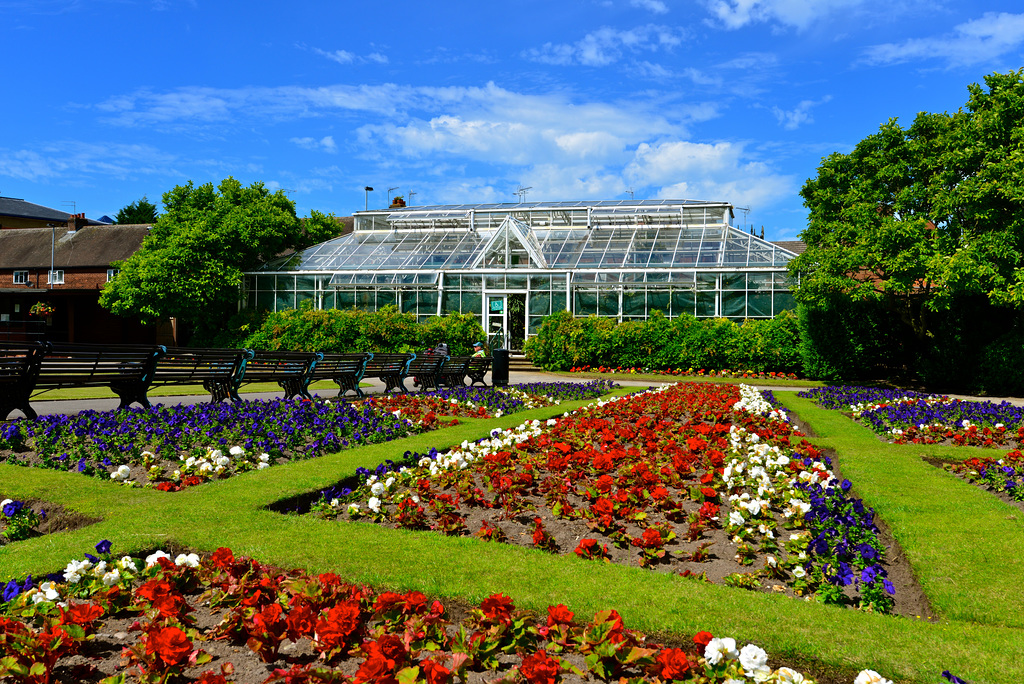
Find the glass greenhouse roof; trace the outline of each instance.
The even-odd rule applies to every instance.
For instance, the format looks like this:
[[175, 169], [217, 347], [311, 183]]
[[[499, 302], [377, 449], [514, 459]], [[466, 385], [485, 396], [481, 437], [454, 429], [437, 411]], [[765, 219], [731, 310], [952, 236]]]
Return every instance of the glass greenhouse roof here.
[[[523, 268], [569, 270], [611, 269], [780, 268], [796, 256], [791, 252], [728, 224], [733, 209], [727, 204], [677, 200], [609, 201], [425, 206], [399, 210], [356, 213], [356, 231], [264, 265], [260, 271], [334, 272], [333, 284], [356, 284], [354, 277], [345, 273]], [[366, 283], [380, 281], [370, 274]]]

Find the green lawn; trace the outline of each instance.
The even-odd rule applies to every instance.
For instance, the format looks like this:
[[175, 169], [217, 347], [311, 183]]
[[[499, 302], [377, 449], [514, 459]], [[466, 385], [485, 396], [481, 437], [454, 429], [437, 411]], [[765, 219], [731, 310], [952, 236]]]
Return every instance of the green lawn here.
[[797, 600], [699, 583], [641, 569], [582, 561], [525, 548], [347, 522], [331, 522], [273, 513], [265, 508], [275, 501], [332, 484], [361, 466], [371, 466], [409, 450], [424, 450], [482, 437], [491, 429], [556, 415], [583, 402], [523, 412], [492, 420], [464, 419], [460, 425], [393, 443], [363, 447], [308, 461], [300, 461], [174, 493], [130, 488], [73, 474], [0, 465], [0, 486], [7, 497], [43, 497], [103, 520], [90, 528], [46, 536], [0, 547], [0, 578], [57, 570], [104, 538], [114, 541], [114, 553], [145, 550], [174, 543], [209, 552], [221, 545], [279, 566], [338, 572], [350, 580], [398, 590], [418, 589], [430, 595], [476, 601], [499, 590], [514, 598], [518, 606], [540, 610], [559, 601], [584, 616], [609, 607], [619, 610], [630, 628], [684, 637], [701, 630], [759, 644], [783, 663], [807, 664], [844, 676], [849, 683], [861, 668], [873, 668], [897, 682], [940, 683], [939, 673], [948, 669], [972, 682], [1024, 682], [1024, 617], [1019, 550], [1024, 542], [1024, 524], [999, 501], [920, 461], [921, 452], [953, 458], [959, 450], [886, 445], [839, 413], [822, 410], [790, 393], [778, 393], [783, 402], [798, 412], [822, 438], [814, 440], [837, 451], [842, 474], [855, 483], [856, 491], [893, 529], [942, 619], [938, 624], [856, 612]]
[[804, 388], [824, 386], [826, 384], [819, 381], [792, 379], [774, 379], [732, 378], [680, 375], [670, 375], [647, 373], [608, 373], [586, 372], [578, 373], [558, 371], [543, 371], [569, 379], [592, 379], [635, 380], [655, 383], [678, 382], [707, 382], [721, 384], [751, 384], [766, 388], [779, 387], [797, 387]]

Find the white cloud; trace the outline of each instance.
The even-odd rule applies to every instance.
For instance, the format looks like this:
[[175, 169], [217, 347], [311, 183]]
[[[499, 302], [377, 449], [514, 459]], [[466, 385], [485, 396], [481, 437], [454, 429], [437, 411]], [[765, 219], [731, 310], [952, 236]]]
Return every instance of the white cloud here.
[[774, 23], [805, 30], [811, 23], [837, 10], [852, 8], [862, 4], [865, 0], [704, 0], [704, 4], [719, 23], [730, 29], [738, 29], [752, 23]]
[[787, 111], [776, 106], [771, 109], [780, 124], [787, 130], [795, 130], [804, 124], [811, 123], [814, 121], [810, 114], [811, 108], [831, 101], [831, 95], [827, 95], [820, 100], [802, 100], [795, 109]]
[[148, 145], [113, 143], [86, 143], [74, 141], [62, 141], [44, 145], [34, 149], [0, 149], [0, 175], [28, 181], [40, 181], [74, 174], [87, 175], [104, 175], [119, 178], [136, 177], [142, 175], [175, 173], [170, 167], [177, 159]]
[[630, 4], [634, 7], [648, 10], [656, 14], [664, 14], [670, 10], [664, 1], [660, 0], [630, 0]]
[[949, 66], [965, 66], [987, 62], [1019, 49], [1024, 41], [1024, 14], [987, 12], [980, 18], [957, 25], [951, 34], [926, 38], [909, 39], [901, 44], [891, 43], [872, 46], [867, 49], [862, 61], [869, 64], [898, 64], [914, 60], [937, 59], [946, 60]]
[[312, 48], [312, 51], [316, 54], [343, 65], [358, 63], [366, 63], [371, 62], [379, 64], [388, 64], [388, 58], [380, 52], [373, 52], [364, 56], [360, 56], [346, 50], [339, 49], [333, 51], [329, 51], [318, 48]]
[[559, 65], [607, 66], [620, 60], [627, 51], [633, 53], [647, 51], [654, 52], [662, 50], [669, 51], [683, 43], [684, 31], [676, 28], [650, 24], [627, 30], [620, 30], [609, 27], [603, 27], [572, 44], [561, 44], [547, 43], [539, 48], [532, 48], [523, 52], [523, 57], [541, 63]]
[[311, 137], [295, 137], [290, 139], [291, 142], [305, 149], [314, 150], [321, 150], [334, 154], [337, 150], [337, 146], [332, 136], [326, 136], [318, 140]]
[[744, 145], [730, 142], [713, 143], [699, 143], [684, 141], [673, 141], [653, 144], [644, 143], [638, 146], [634, 159], [624, 170], [624, 177], [634, 185], [656, 188], [654, 196], [663, 197], [728, 201], [738, 206], [769, 206], [792, 194], [795, 189], [794, 177], [777, 174], [766, 163], [746, 159]]

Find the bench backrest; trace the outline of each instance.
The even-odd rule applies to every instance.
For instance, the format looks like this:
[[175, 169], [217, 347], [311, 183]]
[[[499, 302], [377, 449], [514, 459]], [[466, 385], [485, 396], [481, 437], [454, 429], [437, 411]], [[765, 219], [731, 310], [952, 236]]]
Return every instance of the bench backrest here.
[[23, 382], [27, 379], [33, 379], [37, 373], [44, 353], [44, 345], [40, 343], [28, 342], [24, 343], [0, 343], [0, 383], [9, 384], [17, 382]]
[[409, 365], [408, 374], [413, 376], [430, 375], [437, 374], [444, 362], [448, 359], [448, 355], [429, 353], [430, 352], [416, 355]]
[[153, 382], [164, 384], [180, 384], [201, 383], [207, 381], [232, 381], [239, 378], [243, 361], [251, 357], [252, 352], [248, 350], [234, 349], [169, 348], [157, 362]]
[[311, 380], [331, 379], [340, 376], [354, 376], [357, 382], [363, 377], [368, 361], [375, 355], [371, 353], [324, 353], [313, 369], [311, 375]]
[[147, 383], [151, 381], [156, 363], [165, 351], [165, 347], [153, 345], [107, 345], [50, 343], [46, 347], [39, 370], [36, 386], [49, 388], [70, 386], [97, 385], [105, 386], [113, 382], [126, 382]]
[[374, 353], [371, 359], [368, 360], [364, 376], [369, 377], [394, 376], [407, 376], [410, 363], [417, 355], [410, 353], [383, 354]]
[[472, 357], [468, 356], [451, 357], [445, 361], [440, 370], [441, 375], [453, 375], [458, 374], [465, 375]]
[[290, 378], [304, 378], [322, 357], [320, 352], [260, 351], [253, 351], [250, 359], [244, 360], [240, 381], [245, 382], [268, 381], [277, 381]]

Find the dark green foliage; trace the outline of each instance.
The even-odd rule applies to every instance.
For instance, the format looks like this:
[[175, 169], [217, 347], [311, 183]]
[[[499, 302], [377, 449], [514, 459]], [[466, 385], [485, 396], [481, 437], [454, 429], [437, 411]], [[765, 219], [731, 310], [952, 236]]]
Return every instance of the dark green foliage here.
[[547, 317], [536, 336], [526, 343], [526, 354], [535, 364], [550, 370], [565, 370], [586, 365], [630, 368], [719, 370], [724, 369], [787, 372], [800, 372], [799, 336], [796, 317], [788, 312], [770, 320], [747, 321], [741, 325], [725, 319], [697, 319], [691, 316], [682, 316], [669, 320], [656, 311], [648, 319], [617, 324], [613, 320], [594, 316], [575, 318], [566, 310]]
[[155, 205], [148, 201], [147, 197], [144, 197], [127, 205], [118, 211], [115, 217], [115, 224], [152, 224], [156, 222], [158, 217]]
[[851, 301], [840, 298], [833, 298], [823, 305], [799, 305], [797, 310], [801, 356], [804, 373], [808, 378], [834, 382], [859, 380], [884, 376], [897, 371], [904, 362], [903, 345], [898, 323], [893, 323], [882, 304], [868, 301]]
[[[415, 352], [434, 347], [439, 342], [447, 342], [451, 355], [469, 355], [472, 343], [483, 337], [483, 330], [471, 314], [452, 314], [432, 318], [423, 325], [418, 324], [414, 314], [403, 314], [393, 305], [374, 312], [355, 309], [339, 310], [314, 310], [306, 303], [302, 308], [265, 315], [261, 325], [252, 327], [246, 336], [236, 331], [231, 338], [239, 341], [233, 345], [256, 349], [305, 351], [346, 352], [366, 351], [384, 353]], [[252, 319], [241, 315], [232, 320], [238, 325], [251, 325]]]
[[1018, 327], [994, 340], [982, 349], [980, 355], [979, 371], [976, 379], [979, 388], [989, 395], [1000, 396], [1024, 396], [1024, 336], [1024, 332]]

